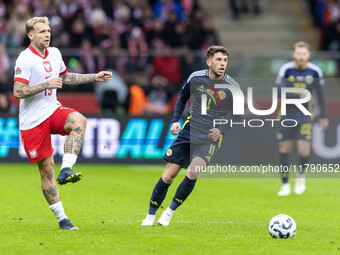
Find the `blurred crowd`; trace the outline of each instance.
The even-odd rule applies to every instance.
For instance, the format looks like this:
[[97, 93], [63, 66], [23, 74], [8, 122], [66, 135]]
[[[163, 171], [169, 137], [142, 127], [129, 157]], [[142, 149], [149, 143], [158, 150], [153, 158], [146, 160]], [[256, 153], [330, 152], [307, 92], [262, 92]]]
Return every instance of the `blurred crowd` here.
[[309, 4], [315, 27], [318, 29], [319, 34], [320, 50], [340, 51], [340, 0], [307, 0]]
[[234, 20], [238, 20], [245, 16], [246, 15], [252, 12], [253, 14], [258, 15], [261, 13], [261, 9], [259, 4], [259, 0], [228, 0], [228, 5], [229, 5], [232, 12], [232, 17]]
[[[128, 90], [138, 85], [146, 98], [145, 112], [165, 113], [171, 111], [178, 92], [183, 82], [191, 72], [203, 67], [201, 58], [197, 59], [197, 52], [204, 52], [210, 45], [217, 44], [218, 40], [211, 17], [201, 9], [196, 0], [11, 0], [0, 0], [0, 86], [4, 86], [8, 92], [13, 88], [7, 85], [12, 81], [14, 62], [19, 52], [30, 44], [25, 31], [25, 24], [28, 19], [34, 16], [49, 16], [52, 33], [51, 46], [58, 47], [62, 52], [64, 61], [68, 68], [69, 72], [94, 73], [103, 70], [112, 69], [121, 81], [120, 86], [125, 86]], [[64, 86], [63, 91], [93, 91], [93, 85]], [[124, 99], [120, 98], [119, 107], [130, 104], [123, 100], [135, 100], [132, 91], [127, 92]], [[8, 51], [17, 53], [9, 57]], [[160, 107], [160, 100], [164, 106]]]

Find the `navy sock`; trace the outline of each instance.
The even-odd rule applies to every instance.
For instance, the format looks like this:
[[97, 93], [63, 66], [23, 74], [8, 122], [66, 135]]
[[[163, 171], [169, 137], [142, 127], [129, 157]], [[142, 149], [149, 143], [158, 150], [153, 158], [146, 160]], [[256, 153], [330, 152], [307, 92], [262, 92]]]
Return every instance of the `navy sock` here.
[[307, 156], [308, 157], [304, 157], [300, 156], [299, 159], [299, 174], [301, 175], [303, 174], [306, 167], [305, 163], [306, 164], [307, 164], [309, 157]]
[[183, 203], [190, 194], [194, 188], [195, 184], [197, 179], [193, 180], [189, 179], [186, 175], [183, 181], [182, 181], [178, 187], [172, 202], [171, 201], [170, 209], [175, 210]]
[[167, 192], [168, 189], [171, 184], [167, 184], [163, 182], [162, 178], [161, 177], [155, 186], [151, 196], [148, 214], [155, 215], [158, 209], [161, 205], [166, 196]]
[[289, 183], [288, 182], [288, 176], [289, 174], [288, 169], [289, 171], [288, 162], [289, 154], [287, 153], [280, 153], [279, 156], [279, 161], [282, 168], [281, 172], [281, 176], [283, 184]]

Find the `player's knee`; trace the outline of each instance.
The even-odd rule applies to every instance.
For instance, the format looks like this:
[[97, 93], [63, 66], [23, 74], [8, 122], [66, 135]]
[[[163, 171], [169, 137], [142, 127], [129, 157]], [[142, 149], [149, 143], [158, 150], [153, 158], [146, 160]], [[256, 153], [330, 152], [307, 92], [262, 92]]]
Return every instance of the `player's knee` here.
[[168, 174], [163, 174], [162, 177], [163, 182], [167, 184], [171, 184], [174, 180], [175, 178], [176, 177]]
[[54, 179], [54, 163], [52, 162], [48, 162], [42, 166], [39, 170], [40, 170], [41, 177], [44, 178], [50, 179]]
[[71, 128], [71, 130], [73, 130], [77, 128], [81, 128], [83, 130], [87, 129], [86, 128], [87, 123], [87, 119], [81, 114], [77, 112], [76, 111], [72, 117]]
[[75, 117], [75, 126], [78, 127], [86, 127], [87, 123], [87, 119], [82, 115], [83, 114], [77, 113]]
[[306, 149], [308, 150], [300, 150], [298, 153], [300, 157], [308, 157], [310, 154], [310, 150]]
[[291, 146], [289, 144], [285, 143], [279, 143], [279, 152], [282, 153], [290, 153], [291, 151]]
[[85, 128], [87, 124], [87, 119], [82, 115], [80, 115], [80, 119], [79, 122], [81, 126]]
[[188, 170], [190, 171], [187, 171], [186, 175], [189, 179], [194, 180], [196, 180], [197, 179], [199, 175], [199, 171], [192, 170]]

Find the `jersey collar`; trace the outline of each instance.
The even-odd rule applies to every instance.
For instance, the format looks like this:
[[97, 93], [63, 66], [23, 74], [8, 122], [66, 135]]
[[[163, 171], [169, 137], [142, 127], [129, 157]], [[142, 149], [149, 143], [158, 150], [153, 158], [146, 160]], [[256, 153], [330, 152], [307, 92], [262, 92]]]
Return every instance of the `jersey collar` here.
[[31, 53], [33, 53], [38, 56], [44, 59], [46, 59], [49, 54], [49, 52], [47, 48], [46, 47], [46, 52], [44, 57], [39, 54], [34, 48], [31, 44], [30, 44], [28, 48], [33, 52]]

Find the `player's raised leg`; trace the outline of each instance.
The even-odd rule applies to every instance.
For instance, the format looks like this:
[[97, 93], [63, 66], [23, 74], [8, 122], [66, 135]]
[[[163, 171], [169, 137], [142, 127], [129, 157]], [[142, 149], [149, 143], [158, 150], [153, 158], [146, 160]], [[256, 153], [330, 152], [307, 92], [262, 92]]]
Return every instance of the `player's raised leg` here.
[[75, 164], [82, 145], [85, 133], [87, 121], [83, 115], [78, 112], [71, 112], [68, 116], [65, 122], [64, 129], [65, 132], [70, 132], [70, 133], [64, 145], [64, 157], [63, 155], [61, 170], [57, 178], [58, 184], [62, 185], [71, 182], [73, 183], [81, 180], [83, 175], [79, 172], [76, 172], [72, 170], [73, 165]]
[[178, 187], [172, 201], [170, 205], [162, 214], [159, 220], [158, 221], [159, 224], [163, 226], [168, 226], [174, 212], [187, 198], [191, 193], [194, 188], [199, 174], [199, 170], [202, 166], [206, 166], [206, 162], [201, 158], [199, 157], [195, 157], [192, 161], [188, 169], [185, 177]]
[[279, 142], [279, 160], [280, 166], [282, 170], [281, 171], [282, 185], [280, 191], [278, 192], [278, 196], [286, 196], [290, 194], [291, 193], [291, 189], [290, 185], [288, 181], [289, 171], [288, 173], [289, 165], [288, 160], [291, 150], [293, 142], [292, 140], [285, 140], [287, 141], [283, 141]]
[[77, 230], [78, 228], [73, 225], [67, 217], [64, 211], [62, 203], [59, 197], [59, 193], [56, 184], [54, 180], [54, 160], [52, 155], [38, 162], [37, 163], [39, 168], [41, 179], [41, 185], [44, 196], [49, 205], [51, 209], [55, 215], [58, 221], [60, 229], [71, 230]]
[[305, 172], [305, 168], [308, 161], [311, 149], [311, 145], [310, 141], [302, 140], [298, 140], [297, 143], [299, 159], [299, 171], [296, 176], [296, 180], [294, 190], [294, 192], [298, 195], [302, 194], [305, 190], [306, 189]]
[[181, 168], [181, 166], [177, 164], [171, 162], [167, 162], [166, 168], [162, 176], [156, 184], [153, 190], [150, 201], [148, 213], [146, 217], [143, 221], [141, 225], [153, 225], [155, 220], [155, 215], [157, 211], [160, 207], [166, 196], [169, 187], [175, 179]]

